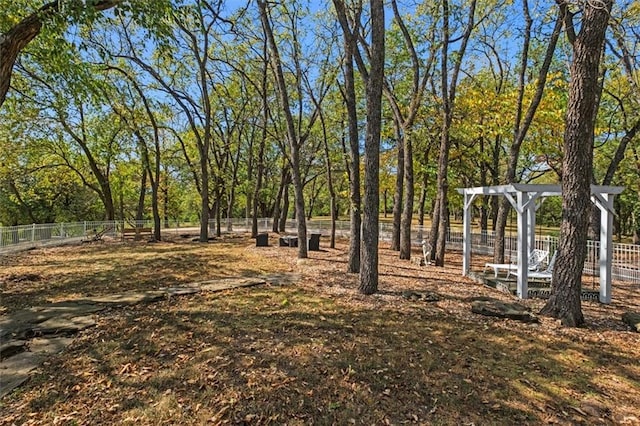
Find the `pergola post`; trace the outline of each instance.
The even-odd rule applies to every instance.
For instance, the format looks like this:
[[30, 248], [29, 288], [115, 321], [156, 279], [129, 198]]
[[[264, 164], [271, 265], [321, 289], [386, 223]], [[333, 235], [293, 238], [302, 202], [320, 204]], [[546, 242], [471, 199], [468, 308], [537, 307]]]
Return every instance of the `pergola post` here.
[[600, 210], [600, 235], [599, 258], [599, 278], [600, 288], [599, 299], [601, 303], [611, 304], [611, 283], [612, 267], [611, 263], [612, 255], [613, 213], [613, 196], [607, 193], [603, 193], [593, 197], [593, 201]]
[[471, 231], [471, 205], [476, 195], [465, 192], [464, 193], [463, 218], [463, 261], [462, 270], [463, 276], [467, 276], [470, 271], [471, 249], [472, 236]]
[[517, 258], [518, 262], [517, 267], [517, 296], [522, 299], [526, 299], [528, 295], [528, 266], [529, 240], [527, 236], [528, 230], [528, 223], [530, 206], [528, 206], [529, 196], [528, 192], [517, 192], [517, 205], [516, 210], [518, 215], [517, 226]]
[[527, 208], [526, 211], [528, 223], [527, 238], [528, 236], [528, 248], [527, 253], [529, 253], [536, 248], [535, 240], [536, 238], [535, 230], [536, 224], [536, 209], [534, 205], [534, 208]]

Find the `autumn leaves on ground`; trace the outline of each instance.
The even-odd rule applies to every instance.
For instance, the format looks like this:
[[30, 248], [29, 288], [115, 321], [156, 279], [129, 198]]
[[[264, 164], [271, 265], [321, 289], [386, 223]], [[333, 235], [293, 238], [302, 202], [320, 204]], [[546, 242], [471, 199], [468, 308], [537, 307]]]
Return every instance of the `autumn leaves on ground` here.
[[[636, 284], [614, 283], [612, 306], [583, 302], [587, 327], [570, 330], [545, 317], [536, 325], [472, 315], [470, 299], [483, 295], [511, 301], [510, 297], [460, 276], [460, 254], [449, 252], [447, 268], [437, 268], [400, 260], [383, 245], [381, 249], [379, 293], [370, 297], [357, 294], [357, 276], [345, 274], [346, 242], [341, 242], [332, 250], [323, 239], [321, 252], [310, 252], [310, 259], [297, 261], [295, 249], [275, 247], [257, 247], [245, 236], [202, 244], [185, 240], [156, 243], [110, 242], [34, 250], [1, 258], [2, 313], [58, 300], [191, 283], [215, 278], [290, 273], [299, 278], [294, 284], [274, 282], [263, 286], [174, 298], [157, 303], [110, 309], [97, 314], [97, 326], [80, 333], [66, 351], [49, 359], [27, 383], [0, 401], [0, 424], [445, 424], [640, 424], [640, 334], [629, 332], [619, 318], [625, 309], [640, 307], [640, 287]], [[402, 296], [406, 291], [427, 292], [438, 301], [411, 300]], [[537, 312], [544, 303], [538, 299], [523, 302]]]

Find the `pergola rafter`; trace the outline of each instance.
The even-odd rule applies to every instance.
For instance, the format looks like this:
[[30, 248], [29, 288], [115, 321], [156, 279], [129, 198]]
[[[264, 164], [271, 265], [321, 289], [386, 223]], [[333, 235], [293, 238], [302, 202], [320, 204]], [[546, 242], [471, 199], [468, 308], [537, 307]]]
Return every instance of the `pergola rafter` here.
[[[517, 297], [524, 299], [528, 296], [528, 266], [529, 250], [535, 246], [536, 209], [541, 205], [537, 201], [552, 196], [562, 196], [561, 186], [544, 184], [511, 184], [507, 185], [466, 188], [457, 189], [464, 196], [463, 243], [463, 275], [467, 276], [470, 271], [471, 247], [471, 206], [477, 195], [490, 196], [505, 196], [517, 213]], [[623, 191], [625, 187], [591, 185], [591, 199], [601, 212], [599, 265], [600, 273], [600, 289], [599, 300], [603, 303], [611, 303], [611, 270], [613, 219], [614, 212], [613, 203], [614, 197]]]

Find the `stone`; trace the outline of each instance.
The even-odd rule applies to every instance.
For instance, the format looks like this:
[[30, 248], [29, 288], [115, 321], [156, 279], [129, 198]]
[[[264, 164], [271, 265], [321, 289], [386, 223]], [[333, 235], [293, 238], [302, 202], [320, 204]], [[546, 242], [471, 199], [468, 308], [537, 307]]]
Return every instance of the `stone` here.
[[30, 372], [37, 367], [38, 367], [45, 357], [43, 354], [38, 354], [30, 352], [22, 352], [0, 363], [0, 376], [3, 380], [0, 380], [0, 398], [1, 398], [8, 394], [14, 389], [28, 380]]
[[48, 355], [60, 352], [72, 342], [72, 338], [63, 337], [59, 338], [37, 338], [30, 341], [28, 346], [29, 351], [22, 352], [0, 362], [0, 377], [3, 377], [0, 381], [0, 399], [6, 395], [26, 381], [29, 377], [30, 372], [39, 366]]
[[13, 314], [0, 317], [0, 336], [3, 340], [9, 336], [16, 338], [26, 338], [33, 334], [33, 330], [40, 324], [45, 323], [53, 318], [57, 318], [61, 317], [68, 318], [85, 316], [105, 309], [106, 308], [86, 301], [67, 301], [41, 306], [33, 307], [12, 313]]
[[236, 288], [243, 287], [249, 287], [253, 286], [262, 285], [266, 283], [265, 279], [251, 278], [230, 278], [228, 279], [224, 279], [214, 280], [206, 282], [200, 283], [200, 287], [202, 291], [209, 292], [213, 292]]
[[480, 315], [511, 319], [528, 323], [536, 323], [540, 320], [528, 310], [525, 306], [515, 303], [508, 303], [495, 299], [485, 300], [476, 300], [472, 302], [472, 312]]
[[116, 294], [89, 298], [90, 302], [98, 303], [120, 305], [133, 305], [144, 302], [152, 302], [162, 300], [166, 298], [167, 293], [163, 291], [148, 291], [146, 292], [129, 292], [120, 294]]
[[170, 296], [174, 296], [187, 295], [199, 293], [202, 289], [195, 287], [161, 287], [160, 290], [164, 291]]
[[5, 359], [13, 355], [24, 351], [26, 347], [27, 341], [20, 339], [11, 339], [0, 344], [0, 360]]
[[60, 316], [59, 317], [51, 318], [33, 327], [31, 332], [35, 335], [69, 334], [76, 333], [90, 327], [95, 326], [96, 322], [89, 316], [72, 317]]
[[622, 321], [630, 326], [632, 330], [636, 332], [640, 332], [640, 313], [634, 312], [625, 312], [622, 316]]

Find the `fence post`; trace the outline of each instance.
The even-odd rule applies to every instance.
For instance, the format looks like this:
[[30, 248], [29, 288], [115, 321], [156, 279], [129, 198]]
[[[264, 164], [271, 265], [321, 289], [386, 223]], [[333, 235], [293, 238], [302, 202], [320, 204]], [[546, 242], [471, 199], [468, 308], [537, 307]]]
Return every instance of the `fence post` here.
[[32, 224], [31, 241], [32, 242], [36, 241], [35, 240], [35, 232], [36, 224], [34, 224], [36, 223]]

